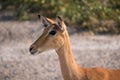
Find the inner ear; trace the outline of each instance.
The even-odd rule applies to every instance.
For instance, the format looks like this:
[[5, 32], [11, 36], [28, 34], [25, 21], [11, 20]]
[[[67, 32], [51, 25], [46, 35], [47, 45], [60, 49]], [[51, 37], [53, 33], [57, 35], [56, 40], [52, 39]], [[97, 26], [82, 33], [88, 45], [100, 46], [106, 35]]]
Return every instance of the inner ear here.
[[61, 17], [58, 16], [56, 20], [56, 21], [58, 25], [58, 26], [62, 26], [62, 21]]
[[56, 20], [56, 22], [60, 30], [63, 30], [62, 24], [62, 20], [61, 17], [58, 16]]
[[41, 21], [44, 27], [46, 27], [50, 25], [49, 21], [46, 19], [46, 17], [41, 16], [40, 19], [41, 17]]

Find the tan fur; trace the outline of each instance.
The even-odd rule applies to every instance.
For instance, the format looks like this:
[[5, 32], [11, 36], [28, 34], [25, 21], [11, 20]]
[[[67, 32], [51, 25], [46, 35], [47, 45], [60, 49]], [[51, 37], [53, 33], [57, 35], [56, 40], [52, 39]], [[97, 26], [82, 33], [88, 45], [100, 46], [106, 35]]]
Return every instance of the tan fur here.
[[[110, 70], [102, 68], [83, 68], [77, 65], [75, 61], [70, 47], [70, 43], [68, 33], [66, 29], [66, 27], [63, 21], [60, 23], [62, 24], [62, 28], [65, 30], [62, 32], [58, 29], [55, 30], [57, 31], [56, 35], [52, 36], [51, 37], [48, 33], [50, 29], [51, 30], [55, 27], [53, 26], [52, 25], [45, 28], [43, 33], [31, 46], [34, 50], [38, 50], [39, 53], [40, 51], [40, 53], [47, 50], [51, 49], [55, 49], [58, 55], [60, 63], [62, 74], [62, 75], [64, 79], [65, 80], [120, 80], [120, 70]], [[48, 18], [47, 19], [50, 24], [56, 24], [58, 23]]]

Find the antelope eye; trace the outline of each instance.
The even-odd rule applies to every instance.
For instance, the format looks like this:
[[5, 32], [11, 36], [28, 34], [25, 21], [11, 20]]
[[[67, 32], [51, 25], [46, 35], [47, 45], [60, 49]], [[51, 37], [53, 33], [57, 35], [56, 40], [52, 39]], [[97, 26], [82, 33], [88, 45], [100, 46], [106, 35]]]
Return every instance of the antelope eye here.
[[53, 30], [48, 33], [51, 35], [55, 35], [57, 33], [55, 32], [57, 31]]

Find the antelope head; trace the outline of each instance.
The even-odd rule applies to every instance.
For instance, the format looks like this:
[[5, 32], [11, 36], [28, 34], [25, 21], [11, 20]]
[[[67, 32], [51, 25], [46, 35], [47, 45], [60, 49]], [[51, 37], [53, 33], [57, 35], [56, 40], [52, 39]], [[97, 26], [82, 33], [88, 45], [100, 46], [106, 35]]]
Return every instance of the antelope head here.
[[31, 54], [40, 53], [47, 50], [54, 49], [56, 50], [60, 48], [64, 43], [64, 38], [65, 26], [63, 20], [58, 16], [56, 20], [57, 21], [54, 21], [48, 18], [41, 16], [40, 15], [40, 19], [42, 23], [42, 26], [44, 26], [44, 29], [42, 35], [30, 46], [30, 50], [29, 48]]

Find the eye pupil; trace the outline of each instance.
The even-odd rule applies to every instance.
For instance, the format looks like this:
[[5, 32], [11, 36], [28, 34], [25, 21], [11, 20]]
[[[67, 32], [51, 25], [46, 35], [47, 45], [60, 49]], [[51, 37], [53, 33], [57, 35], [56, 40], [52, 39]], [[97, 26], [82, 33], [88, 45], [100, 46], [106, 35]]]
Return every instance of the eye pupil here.
[[54, 31], [50, 31], [49, 34], [51, 35], [55, 35], [56, 33], [56, 31], [52, 30]]

